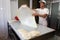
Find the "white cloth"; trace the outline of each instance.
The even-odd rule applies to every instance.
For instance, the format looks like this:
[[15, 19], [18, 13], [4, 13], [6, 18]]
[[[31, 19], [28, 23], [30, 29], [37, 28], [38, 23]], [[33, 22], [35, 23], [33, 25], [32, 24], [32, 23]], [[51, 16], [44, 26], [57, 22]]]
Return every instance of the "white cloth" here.
[[[42, 15], [47, 14], [49, 14], [49, 12], [48, 8], [44, 8], [44, 9], [39, 8], [35, 10], [37, 11], [36, 12]], [[47, 16], [46, 18], [40, 17], [39, 18], [39, 24], [46, 26], [47, 26], [47, 21], [46, 20]]]

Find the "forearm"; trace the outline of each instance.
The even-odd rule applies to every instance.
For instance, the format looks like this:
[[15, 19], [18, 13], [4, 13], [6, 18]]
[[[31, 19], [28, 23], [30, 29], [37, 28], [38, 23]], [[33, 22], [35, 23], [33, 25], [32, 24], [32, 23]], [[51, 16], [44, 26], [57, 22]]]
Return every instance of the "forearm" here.
[[47, 14], [42, 15], [38, 14], [39, 18], [40, 17], [46, 18]]
[[37, 16], [45, 18], [47, 17], [47, 14], [43, 14], [43, 15], [38, 13], [34, 13], [31, 15], [36, 16]]

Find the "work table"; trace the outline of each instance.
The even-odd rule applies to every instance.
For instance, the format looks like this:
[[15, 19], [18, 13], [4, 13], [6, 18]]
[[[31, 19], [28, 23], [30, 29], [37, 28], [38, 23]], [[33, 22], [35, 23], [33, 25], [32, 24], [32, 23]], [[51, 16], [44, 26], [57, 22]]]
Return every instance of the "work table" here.
[[[23, 28], [24, 29], [28, 31], [36, 30], [40, 32], [40, 35], [38, 36], [41, 36], [54, 32], [55, 30], [51, 28], [43, 26], [38, 24], [37, 26], [39, 27], [35, 29], [33, 28], [25, 26], [27, 25], [22, 25], [20, 22], [20, 21], [11, 20], [7, 22], [9, 23], [9, 24], [14, 31], [21, 40], [23, 40], [23, 39], [21, 35], [18, 31], [18, 30]], [[35, 36], [35, 38], [36, 38], [36, 37]], [[32, 39], [33, 39], [33, 38], [32, 37]], [[29, 40], [29, 39], [28, 38], [28, 40]]]

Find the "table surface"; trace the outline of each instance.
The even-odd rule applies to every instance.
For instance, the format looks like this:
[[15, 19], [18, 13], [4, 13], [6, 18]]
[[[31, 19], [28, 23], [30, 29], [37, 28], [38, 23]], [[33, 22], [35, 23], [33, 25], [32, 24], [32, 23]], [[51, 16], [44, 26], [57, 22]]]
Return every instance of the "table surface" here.
[[48, 33], [55, 31], [54, 29], [47, 27], [40, 25], [37, 26], [39, 27], [35, 29], [27, 26], [26, 25], [22, 25], [19, 21], [13, 20], [9, 20], [8, 22], [10, 26], [11, 24], [11, 27], [15, 32], [18, 36], [19, 38], [23, 39], [21, 35], [18, 31], [19, 30], [23, 28], [24, 29], [28, 31], [36, 30], [40, 32], [40, 36], [41, 36]]

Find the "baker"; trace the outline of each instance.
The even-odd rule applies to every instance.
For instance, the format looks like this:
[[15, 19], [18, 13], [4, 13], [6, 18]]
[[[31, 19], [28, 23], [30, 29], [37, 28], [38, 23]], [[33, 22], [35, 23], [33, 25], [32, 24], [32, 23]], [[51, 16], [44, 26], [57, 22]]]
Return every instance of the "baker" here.
[[45, 26], [47, 26], [47, 20], [46, 19], [49, 14], [49, 9], [45, 7], [46, 5], [46, 1], [42, 0], [43, 1], [39, 1], [40, 5], [40, 8], [35, 9], [33, 15], [34, 16], [39, 16], [39, 24]]

